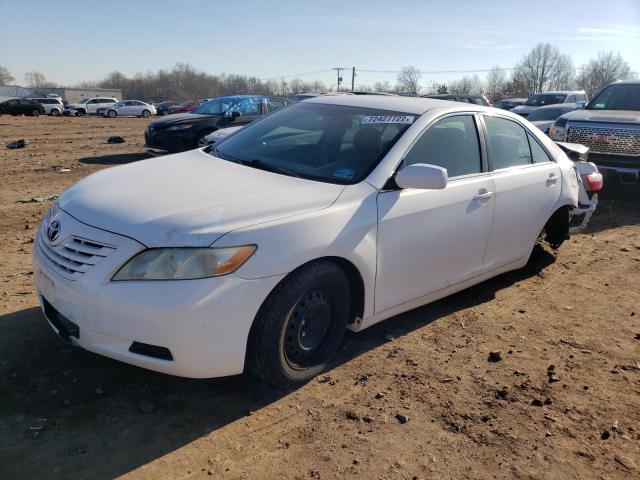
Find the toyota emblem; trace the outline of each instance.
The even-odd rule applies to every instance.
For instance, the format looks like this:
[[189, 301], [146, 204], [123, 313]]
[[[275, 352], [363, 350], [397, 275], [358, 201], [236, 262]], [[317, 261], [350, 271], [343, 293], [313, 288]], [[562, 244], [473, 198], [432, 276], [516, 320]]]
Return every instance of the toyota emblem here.
[[50, 220], [49, 224], [48, 224], [46, 233], [48, 238], [50, 242], [54, 242], [58, 237], [60, 233], [61, 228], [59, 220], [54, 218], [55, 219]]

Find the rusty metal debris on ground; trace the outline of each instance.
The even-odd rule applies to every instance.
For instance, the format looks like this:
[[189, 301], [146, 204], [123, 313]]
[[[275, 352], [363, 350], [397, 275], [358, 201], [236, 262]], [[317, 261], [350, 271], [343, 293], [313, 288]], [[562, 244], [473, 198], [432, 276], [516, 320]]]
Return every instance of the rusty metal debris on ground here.
[[20, 139], [9, 143], [6, 146], [7, 148], [12, 149], [24, 148], [25, 146], [29, 144], [29, 142], [28, 141], [24, 139]]

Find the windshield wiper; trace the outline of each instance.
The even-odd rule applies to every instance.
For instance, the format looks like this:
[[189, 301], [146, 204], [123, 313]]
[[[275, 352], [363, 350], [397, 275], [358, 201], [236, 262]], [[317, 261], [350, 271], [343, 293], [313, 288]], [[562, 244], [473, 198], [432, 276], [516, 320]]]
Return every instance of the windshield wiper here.
[[272, 172], [277, 173], [283, 174], [300, 178], [300, 175], [290, 170], [270, 164], [266, 163], [261, 160], [257, 159], [251, 160], [240, 160], [239, 162], [244, 165], [263, 170]]

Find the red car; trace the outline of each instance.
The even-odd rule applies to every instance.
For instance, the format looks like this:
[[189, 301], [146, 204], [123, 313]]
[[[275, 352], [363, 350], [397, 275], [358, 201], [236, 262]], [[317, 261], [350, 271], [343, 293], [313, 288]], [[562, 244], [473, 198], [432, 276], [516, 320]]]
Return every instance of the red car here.
[[186, 101], [180, 104], [173, 107], [169, 110], [169, 114], [182, 113], [189, 112], [194, 110], [208, 100], [206, 99], [200, 99], [196, 100], [192, 100]]

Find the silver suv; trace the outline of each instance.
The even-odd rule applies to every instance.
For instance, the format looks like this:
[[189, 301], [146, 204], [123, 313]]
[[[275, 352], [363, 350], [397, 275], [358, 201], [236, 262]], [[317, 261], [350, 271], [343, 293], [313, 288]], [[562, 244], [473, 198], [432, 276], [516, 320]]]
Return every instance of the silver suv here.
[[58, 97], [44, 97], [42, 98], [31, 98], [27, 99], [40, 103], [45, 109], [46, 114], [54, 116], [60, 116], [64, 110], [64, 106], [62, 100]]
[[528, 97], [525, 103], [512, 109], [511, 112], [516, 113], [524, 117], [526, 117], [533, 111], [543, 106], [554, 104], [559, 104], [570, 103], [577, 104], [578, 108], [582, 108], [588, 101], [585, 91], [551, 91], [549, 92], [537, 93]]
[[76, 111], [80, 115], [93, 114], [97, 113], [98, 108], [103, 108], [112, 106], [119, 101], [115, 98], [109, 97], [96, 97], [94, 98], [85, 99], [78, 103], [74, 103], [67, 105], [67, 109], [71, 109]]

